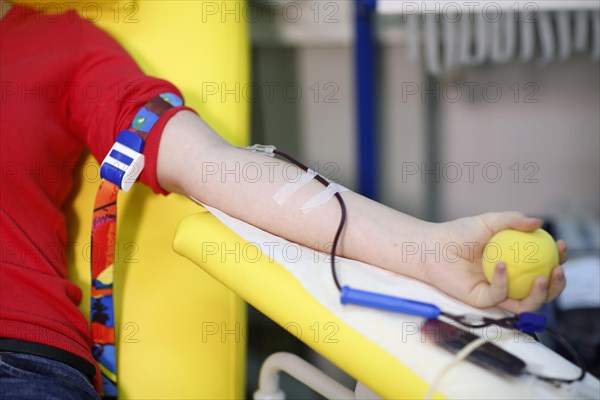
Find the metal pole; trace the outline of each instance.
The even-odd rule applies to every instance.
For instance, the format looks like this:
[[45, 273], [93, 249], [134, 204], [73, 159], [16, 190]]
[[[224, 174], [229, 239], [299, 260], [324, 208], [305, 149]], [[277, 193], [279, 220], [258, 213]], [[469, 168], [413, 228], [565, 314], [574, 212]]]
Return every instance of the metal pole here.
[[370, 198], [375, 199], [378, 193], [377, 184], [378, 177], [377, 164], [376, 112], [375, 67], [375, 51], [373, 17], [377, 0], [356, 0], [356, 33], [355, 58], [357, 91], [356, 89], [357, 107], [357, 118], [358, 136], [357, 140], [358, 170], [358, 191], [365, 196]]

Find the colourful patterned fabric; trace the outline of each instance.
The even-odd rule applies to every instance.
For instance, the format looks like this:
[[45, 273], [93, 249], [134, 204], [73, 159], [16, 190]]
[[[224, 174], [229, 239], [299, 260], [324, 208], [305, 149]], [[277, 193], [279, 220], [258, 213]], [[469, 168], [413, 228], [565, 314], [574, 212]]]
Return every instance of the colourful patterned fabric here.
[[[115, 339], [115, 321], [113, 301], [113, 290], [114, 260], [117, 222], [117, 198], [119, 190], [118, 182], [111, 182], [105, 175], [102, 180], [95, 199], [92, 225], [91, 272], [91, 328], [93, 343], [92, 353], [98, 364], [102, 374], [103, 396], [110, 398], [117, 398], [117, 369]], [[162, 114], [170, 108], [182, 105], [184, 101], [179, 97], [171, 93], [164, 93], [150, 100], [142, 107], [133, 119], [130, 130], [145, 140], [152, 127], [159, 119]]]
[[102, 375], [103, 395], [116, 396], [116, 368], [113, 297], [113, 273], [114, 249], [116, 234], [117, 198], [119, 187], [108, 180], [102, 180], [95, 199], [92, 227], [91, 272], [91, 305], [90, 314], [93, 343], [92, 353], [98, 364]]

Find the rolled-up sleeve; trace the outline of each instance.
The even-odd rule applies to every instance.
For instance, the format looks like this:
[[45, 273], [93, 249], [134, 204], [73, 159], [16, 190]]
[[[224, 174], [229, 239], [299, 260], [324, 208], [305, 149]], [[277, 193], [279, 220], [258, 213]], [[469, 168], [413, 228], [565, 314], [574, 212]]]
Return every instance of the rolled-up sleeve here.
[[[124, 49], [108, 34], [87, 21], [79, 19], [73, 32], [80, 35], [75, 39], [73, 80], [67, 104], [67, 117], [71, 131], [86, 145], [97, 160], [101, 162], [112, 146], [118, 133], [129, 128], [136, 113], [146, 102], [162, 93], [170, 92], [182, 96], [179, 90], [168, 81], [146, 75]], [[158, 184], [156, 171], [158, 151], [162, 132], [169, 119], [178, 112], [188, 108], [183, 105], [167, 110], [152, 128], [149, 134], [144, 151], [146, 165], [139, 179], [157, 193], [167, 194]]]

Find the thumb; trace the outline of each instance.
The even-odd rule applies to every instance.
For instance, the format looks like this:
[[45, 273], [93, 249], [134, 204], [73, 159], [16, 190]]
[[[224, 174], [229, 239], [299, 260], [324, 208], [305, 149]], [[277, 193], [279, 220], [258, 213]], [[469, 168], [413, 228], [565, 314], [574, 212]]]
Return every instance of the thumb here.
[[507, 229], [513, 229], [523, 231], [533, 231], [541, 227], [543, 223], [543, 219], [528, 217], [519, 212], [496, 212], [494, 213], [487, 213], [482, 215], [482, 219], [484, 223], [488, 228], [488, 229], [494, 233]]

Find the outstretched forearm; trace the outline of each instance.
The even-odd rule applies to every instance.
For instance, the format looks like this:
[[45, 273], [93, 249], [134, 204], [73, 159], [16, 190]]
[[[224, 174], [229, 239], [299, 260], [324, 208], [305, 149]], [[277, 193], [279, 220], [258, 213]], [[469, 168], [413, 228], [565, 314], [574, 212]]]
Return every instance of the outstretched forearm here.
[[[491, 284], [486, 281], [481, 264], [483, 246], [495, 233], [508, 228], [527, 231], [538, 229], [542, 221], [530, 218], [518, 213], [491, 213], [439, 224], [425, 222], [396, 211], [352, 192], [342, 194], [347, 207], [347, 222], [338, 250], [338, 254], [397, 272], [429, 283], [450, 295], [478, 307], [500, 306], [512, 312], [532, 311], [557, 296], [566, 287], [562, 266], [554, 268], [550, 277], [538, 276], [528, 297], [520, 300], [507, 298], [508, 275], [501, 262], [497, 265]], [[159, 151], [157, 169], [159, 184], [166, 190], [192, 196], [237, 218], [294, 242], [323, 251], [329, 251], [341, 214], [338, 204], [333, 198], [305, 214], [300, 208], [311, 198], [323, 191], [324, 187], [314, 179], [309, 181], [284, 202], [276, 202], [273, 197], [283, 186], [303, 172], [289, 163], [229, 145], [195, 114], [183, 110], [170, 119], [164, 130]], [[424, 256], [422, 251], [404, 251], [415, 246], [430, 249], [438, 254]], [[559, 241], [560, 264], [566, 260], [566, 245]], [[449, 249], [448, 258], [439, 253], [441, 248]]]
[[[165, 127], [159, 152], [157, 172], [160, 185], [167, 190], [191, 196], [228, 214], [286, 239], [323, 251], [329, 251], [340, 217], [340, 207], [334, 199], [305, 213], [299, 209], [311, 198], [325, 189], [317, 180], [310, 181], [280, 205], [272, 197], [288, 182], [295, 179], [302, 173], [300, 169], [281, 160], [254, 153], [229, 145], [195, 114], [184, 111], [175, 115]], [[423, 275], [419, 261], [402, 254], [402, 243], [413, 242], [419, 243], [427, 241], [432, 224], [413, 218], [352, 192], [341, 193], [347, 205], [348, 216], [346, 227], [341, 239], [338, 254], [421, 279]]]

